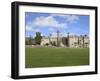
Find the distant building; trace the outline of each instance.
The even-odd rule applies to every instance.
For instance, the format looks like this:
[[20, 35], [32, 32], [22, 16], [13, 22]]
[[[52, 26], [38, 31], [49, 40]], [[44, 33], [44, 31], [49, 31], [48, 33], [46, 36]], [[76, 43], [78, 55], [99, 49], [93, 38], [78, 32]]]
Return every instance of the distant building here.
[[[60, 46], [63, 47], [72, 47], [79, 48], [77, 47], [84, 48], [88, 48], [89, 46], [89, 37], [87, 36], [78, 36], [74, 35], [70, 35], [66, 37], [60, 37]], [[42, 37], [41, 45], [45, 45], [48, 44], [49, 45], [51, 40], [52, 44], [55, 42], [55, 45], [57, 45], [57, 37], [51, 37], [49, 41], [49, 38], [45, 37], [43, 39]]]
[[[44, 46], [49, 46], [47, 45], [53, 46], [57, 46], [57, 41], [60, 41], [59, 42], [60, 47], [67, 47], [80, 48], [88, 48], [89, 46], [89, 37], [86, 35], [79, 36], [75, 35], [69, 35], [65, 37], [61, 37], [59, 36], [57, 40], [57, 37], [44, 37], [46, 36], [42, 37], [41, 44], [39, 45]], [[37, 45], [35, 43], [35, 39], [28, 37], [25, 38], [26, 45], [29, 45], [30, 43], [31, 42], [31, 45]], [[58, 40], [58, 39], [59, 39], [60, 40]], [[31, 41], [30, 41], [30, 40], [31, 40]]]
[[79, 47], [81, 48], [82, 47], [89, 47], [89, 37], [87, 36], [80, 36], [73, 35], [69, 36], [69, 40], [68, 38], [69, 42], [69, 47], [77, 47], [75, 48]]

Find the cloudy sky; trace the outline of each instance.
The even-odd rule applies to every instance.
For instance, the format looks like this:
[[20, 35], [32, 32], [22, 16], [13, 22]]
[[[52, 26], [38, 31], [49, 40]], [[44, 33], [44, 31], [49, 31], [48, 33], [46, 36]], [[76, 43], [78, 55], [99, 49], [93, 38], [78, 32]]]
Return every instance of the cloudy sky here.
[[29, 36], [34, 37], [35, 37], [35, 33], [37, 32], [41, 32], [41, 35], [44, 36], [48, 36], [50, 33], [54, 38], [56, 35], [57, 30], [59, 30], [59, 31], [62, 37], [63, 36], [67, 36], [68, 31], [70, 34], [82, 35], [86, 34], [89, 35], [89, 16], [87, 15], [76, 15], [66, 14], [62, 14], [46, 13], [37, 13], [29, 12], [25, 12], [25, 32], [26, 30], [25, 35], [27, 37], [31, 37]]

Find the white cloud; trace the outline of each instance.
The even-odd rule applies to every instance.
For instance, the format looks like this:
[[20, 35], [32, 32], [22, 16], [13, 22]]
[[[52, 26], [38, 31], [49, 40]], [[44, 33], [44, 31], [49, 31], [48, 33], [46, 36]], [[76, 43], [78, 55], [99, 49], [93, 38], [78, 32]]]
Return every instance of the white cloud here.
[[56, 16], [60, 17], [64, 17], [65, 19], [66, 16], [70, 16], [69, 15], [65, 15], [57, 14], [51, 14], [51, 16], [56, 17]]
[[53, 28], [48, 28], [49, 31], [55, 31], [55, 29]]
[[69, 22], [70, 23], [77, 23], [78, 19], [79, 21], [79, 16], [75, 15], [62, 15], [50, 14], [54, 17], [57, 17], [55, 16], [60, 17], [61, 17], [65, 19], [65, 21]]
[[[66, 33], [63, 33], [61, 32], [59, 33], [60, 37], [65, 37], [69, 34]], [[57, 37], [57, 32], [53, 32], [51, 37]]]
[[36, 32], [40, 32], [40, 29], [35, 29], [32, 31]]
[[43, 36], [45, 35], [41, 33], [41, 36]]
[[57, 33], [55, 32], [53, 32], [51, 36], [52, 37], [57, 37]]
[[[47, 31], [48, 29], [51, 33], [52, 32], [59, 30], [59, 32], [62, 28], [64, 31], [67, 27], [68, 29], [68, 23], [72, 24], [73, 23], [77, 23], [79, 19], [79, 16], [75, 15], [61, 15], [55, 14], [51, 14], [51, 15], [44, 17], [46, 16], [40, 16], [35, 18], [32, 22], [28, 22], [26, 26], [26, 31], [36, 32], [40, 32], [40, 27], [47, 27]], [[60, 17], [65, 20], [63, 21], [65, 22], [61, 22], [54, 17]]]
[[33, 30], [31, 26], [26, 25], [26, 31], [33, 31]]
[[66, 37], [67, 35], [67, 33], [63, 33], [62, 35], [61, 33], [61, 37]]
[[61, 23], [56, 20], [53, 16], [49, 16], [45, 17], [43, 16], [39, 16], [41, 17], [37, 17], [33, 22], [33, 25], [42, 27], [46, 27], [49, 26], [47, 27], [60, 28], [64, 28], [68, 25], [65, 23]]
[[[51, 37], [57, 37], [57, 32], [52, 32]], [[64, 36], [62, 34], [62, 33], [59, 33], [60, 37]]]
[[40, 29], [34, 28], [31, 26], [26, 25], [26, 31], [33, 32], [40, 32]]
[[74, 33], [70, 33], [68, 34], [74, 36], [76, 34]]
[[79, 19], [79, 17], [75, 15], [69, 15], [71, 16], [67, 17], [67, 21], [71, 23], [77, 23], [77, 22]]

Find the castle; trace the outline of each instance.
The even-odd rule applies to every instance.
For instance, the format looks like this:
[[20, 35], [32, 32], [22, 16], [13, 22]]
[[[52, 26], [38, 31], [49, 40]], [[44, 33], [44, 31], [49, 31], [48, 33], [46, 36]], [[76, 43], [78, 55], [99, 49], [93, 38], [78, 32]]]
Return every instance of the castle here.
[[[72, 47], [79, 48], [77, 47], [82, 48], [88, 48], [89, 46], [89, 37], [87, 35], [81, 36], [71, 35], [69, 35], [65, 37], [58, 37], [59, 45], [61, 47]], [[53, 43], [51, 45], [57, 46], [57, 37], [50, 37], [52, 38], [47, 37], [43, 37], [41, 41], [41, 45], [43, 46], [47, 44], [50, 44], [51, 41]]]
[[[40, 46], [54, 46], [58, 47], [56, 46], [61, 47], [67, 47], [80, 48], [88, 48], [89, 46], [89, 37], [86, 35], [79, 35], [81, 36], [74, 35], [70, 35], [68, 34], [67, 36], [61, 37], [58, 32], [57, 37], [52, 37], [48, 36], [48, 37], [43, 36], [41, 40]], [[32, 38], [32, 45], [36, 45], [35, 42], [34, 38], [33, 40]], [[25, 41], [29, 41], [30, 38], [26, 38]]]

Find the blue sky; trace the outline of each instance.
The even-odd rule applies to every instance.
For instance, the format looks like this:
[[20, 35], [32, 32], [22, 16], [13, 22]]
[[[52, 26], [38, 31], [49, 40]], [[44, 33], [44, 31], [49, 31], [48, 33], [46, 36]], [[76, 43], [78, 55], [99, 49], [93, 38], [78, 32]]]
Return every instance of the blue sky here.
[[86, 34], [89, 35], [89, 16], [87, 15], [78, 15], [72, 14], [74, 15], [70, 14], [60, 14], [56, 13], [58, 14], [52, 13], [39, 13], [29, 12], [25, 12], [25, 36], [27, 37], [31, 37], [29, 36], [34, 37], [35, 37], [35, 33], [37, 32], [41, 32], [41, 35], [44, 36], [49, 36], [50, 33], [52, 36], [52, 37], [56, 37], [56, 32], [58, 29], [62, 37], [63, 36], [67, 36], [68, 31], [70, 34], [82, 35]]

